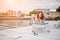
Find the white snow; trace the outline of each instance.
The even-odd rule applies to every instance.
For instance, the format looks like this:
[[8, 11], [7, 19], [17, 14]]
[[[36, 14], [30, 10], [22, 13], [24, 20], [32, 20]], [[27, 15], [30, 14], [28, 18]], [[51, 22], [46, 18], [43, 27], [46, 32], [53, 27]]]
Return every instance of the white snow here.
[[60, 40], [60, 29], [56, 29], [52, 32], [46, 33], [39, 33], [39, 34], [34, 36], [32, 32], [32, 27], [34, 26], [29, 26], [27, 27], [22, 27], [14, 28], [10, 29], [0, 30], [0, 40]]

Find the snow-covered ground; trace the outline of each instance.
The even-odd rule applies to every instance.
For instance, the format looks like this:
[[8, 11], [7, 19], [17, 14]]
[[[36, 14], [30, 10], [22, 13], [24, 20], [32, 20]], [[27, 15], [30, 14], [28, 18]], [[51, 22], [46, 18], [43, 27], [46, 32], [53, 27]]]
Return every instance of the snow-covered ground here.
[[57, 27], [53, 32], [45, 33], [39, 33], [38, 35], [34, 36], [34, 34], [32, 32], [32, 27], [34, 26], [28, 26], [26, 27], [21, 27], [8, 29], [0, 30], [0, 40], [60, 40], [60, 27], [59, 29], [60, 26]]
[[3, 30], [8, 29], [10, 28], [3, 25], [0, 25], [0, 30]]

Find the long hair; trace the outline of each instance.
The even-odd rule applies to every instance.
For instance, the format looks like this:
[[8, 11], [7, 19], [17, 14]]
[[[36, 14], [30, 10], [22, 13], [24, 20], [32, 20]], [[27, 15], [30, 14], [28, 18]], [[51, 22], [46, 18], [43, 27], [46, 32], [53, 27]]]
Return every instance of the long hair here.
[[[41, 11], [40, 10], [37, 14], [37, 19], [39, 19], [43, 20], [45, 18], [43, 12]], [[39, 17], [39, 13], [43, 14], [41, 15], [43, 16]]]

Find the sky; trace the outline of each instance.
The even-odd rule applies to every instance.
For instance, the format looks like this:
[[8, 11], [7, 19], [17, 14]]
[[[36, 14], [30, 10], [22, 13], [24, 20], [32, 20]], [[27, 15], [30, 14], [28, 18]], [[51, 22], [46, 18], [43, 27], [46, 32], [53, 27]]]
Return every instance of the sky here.
[[59, 5], [60, 7], [60, 0], [0, 0], [0, 11], [6, 11], [10, 9], [10, 10], [21, 11], [25, 13], [27, 13], [33, 9], [44, 8], [53, 10], [57, 8]]

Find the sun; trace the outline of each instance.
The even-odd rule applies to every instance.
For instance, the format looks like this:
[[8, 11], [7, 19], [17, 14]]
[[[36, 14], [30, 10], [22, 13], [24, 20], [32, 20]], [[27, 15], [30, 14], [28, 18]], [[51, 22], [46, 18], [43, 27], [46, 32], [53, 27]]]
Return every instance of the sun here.
[[16, 0], [6, 0], [7, 3], [12, 4], [16, 2]]

